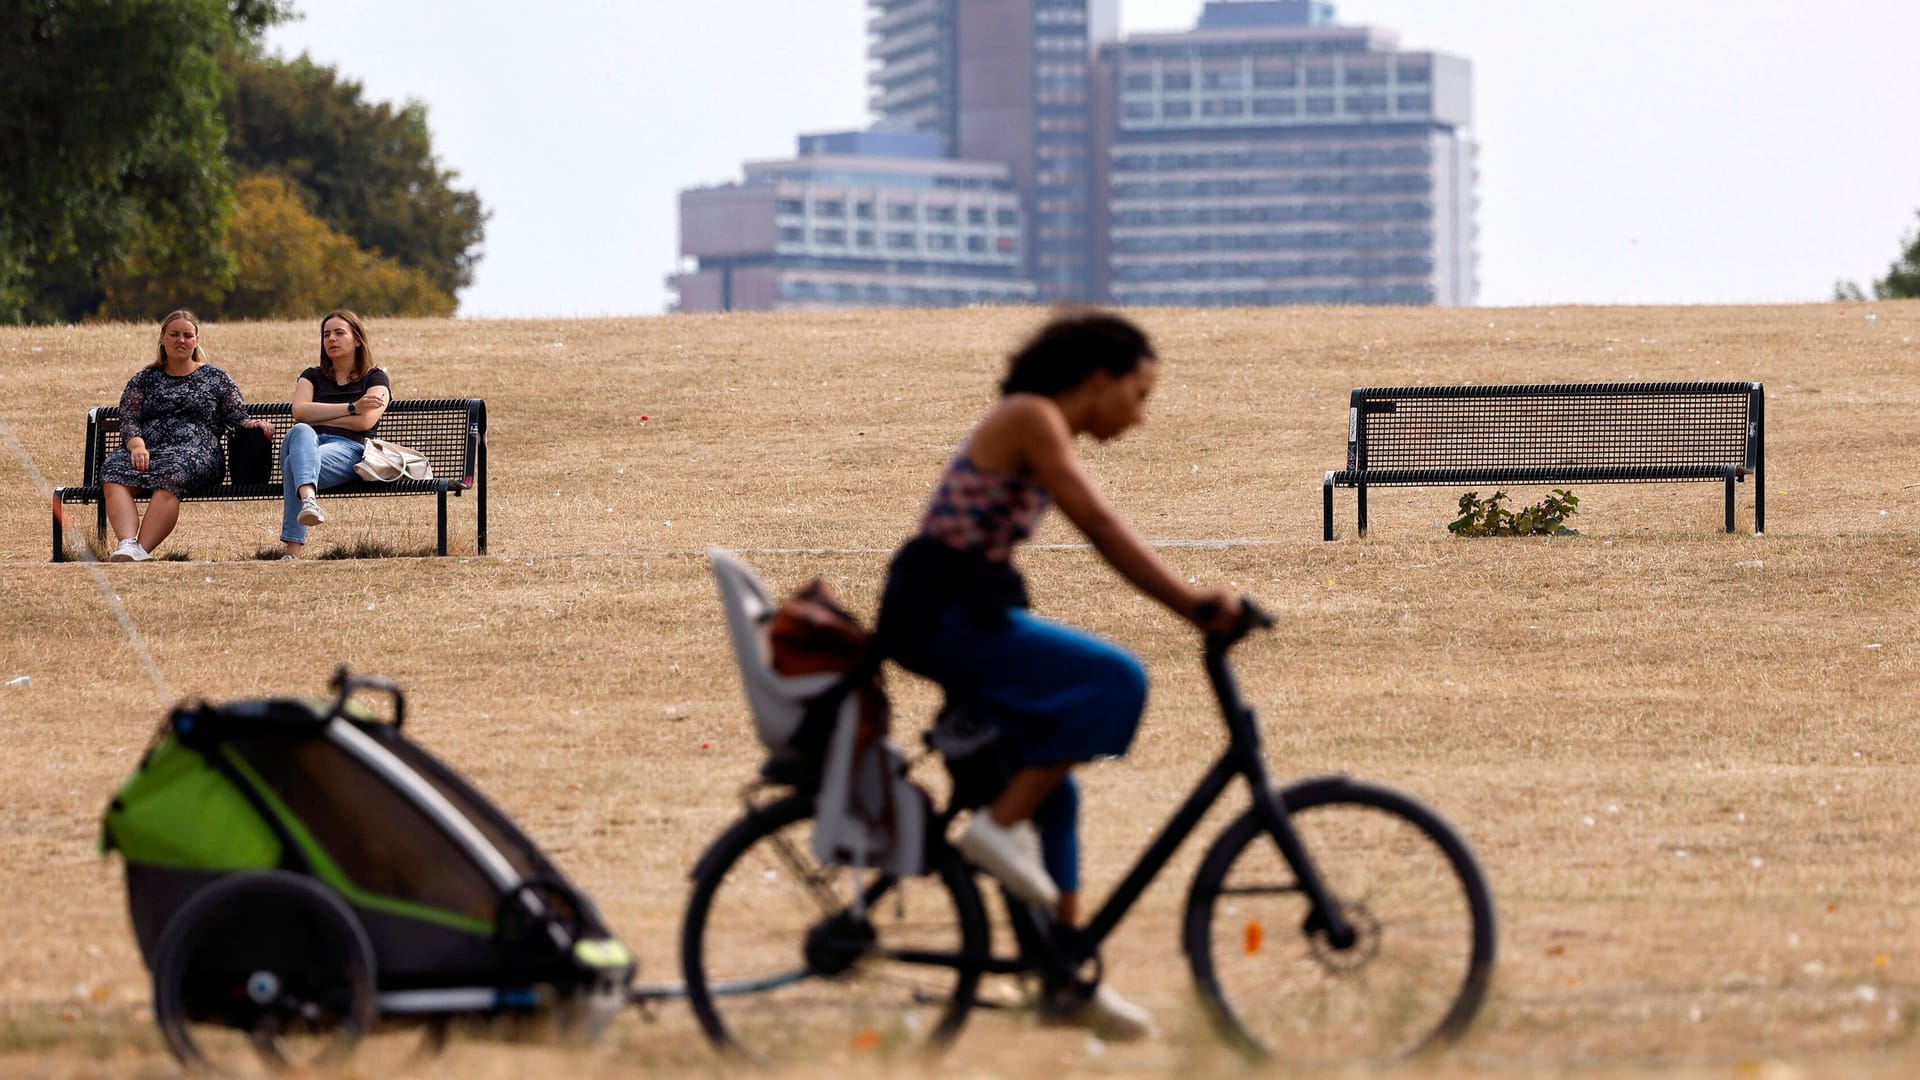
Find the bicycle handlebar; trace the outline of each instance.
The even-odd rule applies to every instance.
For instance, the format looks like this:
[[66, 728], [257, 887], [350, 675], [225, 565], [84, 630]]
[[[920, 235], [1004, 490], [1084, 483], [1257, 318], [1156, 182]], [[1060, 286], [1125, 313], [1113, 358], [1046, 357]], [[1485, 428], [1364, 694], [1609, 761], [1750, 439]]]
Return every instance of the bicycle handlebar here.
[[[1231, 628], [1223, 632], [1207, 633], [1205, 641], [1208, 653], [1224, 654], [1254, 629], [1271, 629], [1276, 623], [1275, 618], [1257, 604], [1250, 595], [1242, 594], [1240, 616]], [[1217, 610], [1217, 605], [1202, 604], [1198, 612], [1203, 620], [1209, 620]]]

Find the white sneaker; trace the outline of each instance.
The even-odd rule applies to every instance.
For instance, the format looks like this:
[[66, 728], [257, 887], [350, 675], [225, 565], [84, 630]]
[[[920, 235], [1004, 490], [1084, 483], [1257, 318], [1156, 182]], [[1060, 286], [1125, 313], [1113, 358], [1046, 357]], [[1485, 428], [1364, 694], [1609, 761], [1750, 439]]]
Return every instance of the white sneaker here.
[[1041, 1015], [1043, 1023], [1084, 1027], [1103, 1040], [1111, 1042], [1130, 1042], [1154, 1037], [1158, 1034], [1149, 1011], [1125, 999], [1103, 983], [1088, 997], [1081, 999], [1073, 988], [1061, 988], [1050, 1001], [1043, 997]]
[[1016, 895], [1051, 912], [1058, 906], [1059, 888], [1046, 870], [1038, 854], [1038, 839], [1030, 822], [1021, 822], [1009, 827], [998, 826], [984, 809], [974, 813], [955, 843], [956, 849], [966, 858], [998, 879]]
[[153, 556], [140, 545], [136, 538], [129, 538], [121, 541], [120, 545], [109, 555], [109, 562], [127, 562], [150, 561]]
[[297, 521], [304, 526], [312, 526], [324, 523], [325, 518], [315, 498], [308, 497], [301, 500], [301, 506], [297, 516]]

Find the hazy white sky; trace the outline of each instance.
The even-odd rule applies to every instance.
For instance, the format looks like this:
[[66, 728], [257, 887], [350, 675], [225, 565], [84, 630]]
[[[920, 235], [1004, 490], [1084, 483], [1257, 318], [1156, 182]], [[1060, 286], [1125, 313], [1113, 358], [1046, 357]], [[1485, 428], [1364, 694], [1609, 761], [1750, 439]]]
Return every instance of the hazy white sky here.
[[[1912, 124], [1914, 43], [1920, 40], [1920, 4], [1909, 0], [1610, 0], [1338, 0], [1339, 21], [1394, 29], [1405, 47], [1448, 51], [1473, 61], [1480, 160], [1481, 304], [1766, 302], [1826, 300], [1836, 278], [1879, 278], [1920, 221], [1920, 131]], [[481, 317], [630, 315], [663, 311], [678, 254], [677, 191], [738, 178], [741, 161], [790, 156], [795, 134], [866, 125], [865, 4], [860, 0], [386, 0], [297, 0], [304, 19], [270, 34], [269, 47], [289, 56], [304, 52], [362, 82], [371, 100], [423, 102], [439, 157], [493, 212], [475, 282], [461, 297], [460, 314]], [[1126, 32], [1190, 28], [1201, 0], [1120, 0]]]

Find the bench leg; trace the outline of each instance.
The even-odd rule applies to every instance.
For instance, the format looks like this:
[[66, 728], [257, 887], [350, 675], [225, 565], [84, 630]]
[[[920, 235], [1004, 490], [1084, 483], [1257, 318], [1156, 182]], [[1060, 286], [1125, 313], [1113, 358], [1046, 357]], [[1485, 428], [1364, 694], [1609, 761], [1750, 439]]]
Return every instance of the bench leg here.
[[66, 561], [64, 549], [63, 522], [63, 510], [59, 491], [55, 491], [52, 504], [52, 562], [59, 563]]
[[1725, 524], [1725, 531], [1729, 534], [1736, 532], [1735, 517], [1735, 473], [1730, 470], [1726, 475], [1724, 482]]
[[437, 554], [443, 557], [448, 554], [447, 499], [447, 482], [443, 480], [437, 484]]
[[1363, 537], [1367, 534], [1368, 522], [1367, 487], [1362, 484], [1357, 486], [1358, 497], [1357, 528], [1358, 535]]
[[1332, 473], [1329, 472], [1323, 482], [1323, 541], [1334, 541], [1333, 512], [1333, 484]]
[[476, 483], [477, 505], [477, 549], [479, 554], [485, 555], [487, 551], [487, 505], [486, 482], [486, 446], [483, 438], [480, 443], [477, 453], [478, 465]]
[[1756, 469], [1754, 473], [1755, 489], [1755, 525], [1754, 532], [1756, 536], [1764, 534], [1764, 513], [1765, 505], [1764, 482], [1764, 474], [1763, 470]]

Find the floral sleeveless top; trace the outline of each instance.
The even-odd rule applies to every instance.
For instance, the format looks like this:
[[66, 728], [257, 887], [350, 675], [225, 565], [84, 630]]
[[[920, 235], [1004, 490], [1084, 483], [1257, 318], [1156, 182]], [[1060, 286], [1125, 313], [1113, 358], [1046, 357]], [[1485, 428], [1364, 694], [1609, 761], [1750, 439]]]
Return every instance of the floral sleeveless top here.
[[1051, 495], [1031, 477], [983, 469], [973, 463], [964, 443], [949, 464], [930, 500], [919, 533], [956, 550], [976, 554], [990, 562], [1008, 563], [1015, 545], [1030, 537], [1052, 502]]

